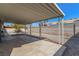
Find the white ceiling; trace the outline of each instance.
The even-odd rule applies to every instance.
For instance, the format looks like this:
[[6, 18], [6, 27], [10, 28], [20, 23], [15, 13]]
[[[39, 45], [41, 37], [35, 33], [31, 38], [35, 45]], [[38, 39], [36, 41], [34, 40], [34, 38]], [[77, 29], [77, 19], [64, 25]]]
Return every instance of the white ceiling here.
[[23, 24], [27, 24], [38, 21], [48, 19], [59, 17], [60, 17], [64, 16], [63, 12], [58, 8], [56, 4], [52, 3], [48, 4], [49, 3], [20, 3], [22, 4], [18, 3], [8, 3], [10, 4], [6, 3], [2, 3], [4, 4], [0, 4], [0, 15], [2, 20], [9, 22], [11, 22]]

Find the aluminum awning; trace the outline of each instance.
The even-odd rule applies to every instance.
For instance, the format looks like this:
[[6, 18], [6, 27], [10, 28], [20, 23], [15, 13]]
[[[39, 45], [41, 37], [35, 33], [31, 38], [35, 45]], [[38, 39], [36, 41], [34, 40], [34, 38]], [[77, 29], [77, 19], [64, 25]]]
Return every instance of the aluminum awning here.
[[52, 3], [4, 3], [0, 4], [0, 15], [1, 17], [0, 18], [6, 22], [11, 22], [23, 24], [27, 24], [38, 21], [45, 20], [53, 18], [62, 17], [64, 16], [64, 14], [59, 8], [56, 4]]

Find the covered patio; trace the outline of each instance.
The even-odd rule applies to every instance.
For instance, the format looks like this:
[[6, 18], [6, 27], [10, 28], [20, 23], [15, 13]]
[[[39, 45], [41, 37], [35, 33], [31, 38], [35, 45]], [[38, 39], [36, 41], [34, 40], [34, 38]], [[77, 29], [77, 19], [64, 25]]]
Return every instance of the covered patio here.
[[[30, 56], [36, 55], [40, 56], [40, 55], [44, 56], [49, 55], [62, 55], [63, 52], [65, 48], [59, 52], [57, 54], [57, 51], [63, 46], [61, 45], [65, 43], [61, 43], [64, 41], [64, 37], [63, 33], [64, 35], [63, 29], [64, 31], [63, 26], [63, 20], [64, 14], [61, 10], [57, 5], [58, 4], [50, 3], [37, 3], [39, 4], [35, 3], [37, 4], [33, 3], [27, 4], [26, 3], [22, 4], [10, 4], [12, 3], [8, 4], [9, 3], [5, 4], [0, 4], [0, 26], [1, 24], [0, 28], [4, 28], [3, 24], [5, 23], [3, 22], [10, 22], [18, 24], [24, 24], [25, 26], [25, 34], [17, 34], [19, 33], [12, 35], [8, 37], [10, 38], [6, 37], [5, 38], [0, 35], [0, 39], [1, 38], [0, 40], [4, 40], [2, 41], [4, 42], [0, 44], [1, 47], [0, 51], [0, 55], [25, 55], [23, 56], [28, 55], [32, 55]], [[55, 19], [53, 18], [58, 18], [59, 22], [58, 20], [59, 28], [59, 39], [58, 43], [56, 43], [52, 42], [47, 39], [44, 38], [40, 35], [42, 35], [41, 28], [41, 21], [49, 20], [50, 19]], [[39, 36], [35, 36], [31, 35], [32, 34], [31, 27], [32, 25], [31, 24], [35, 22], [39, 22]], [[30, 25], [29, 29], [30, 29], [30, 35], [27, 35], [26, 30], [26, 25], [30, 24], [28, 25]]]

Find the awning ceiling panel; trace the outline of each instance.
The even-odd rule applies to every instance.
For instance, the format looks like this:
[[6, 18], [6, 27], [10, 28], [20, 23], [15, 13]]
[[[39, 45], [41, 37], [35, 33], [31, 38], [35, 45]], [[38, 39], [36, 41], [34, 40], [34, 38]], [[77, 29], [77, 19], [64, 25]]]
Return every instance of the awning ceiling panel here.
[[0, 4], [0, 15], [3, 20], [7, 22], [11, 22], [23, 24], [27, 24], [38, 21], [48, 19], [59, 17], [60, 17], [64, 16], [63, 12], [56, 6], [57, 5], [53, 3], [47, 4], [49, 3], [20, 3], [22, 4], [18, 3], [17, 4], [15, 3], [11, 3], [7, 4], [9, 3], [3, 3], [5, 4]]

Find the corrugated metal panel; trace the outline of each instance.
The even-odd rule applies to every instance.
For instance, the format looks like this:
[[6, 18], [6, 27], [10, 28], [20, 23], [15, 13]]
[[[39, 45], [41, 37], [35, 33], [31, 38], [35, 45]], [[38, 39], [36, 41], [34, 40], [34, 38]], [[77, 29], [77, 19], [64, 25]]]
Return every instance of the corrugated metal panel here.
[[19, 23], [23, 24], [27, 24], [38, 21], [47, 19], [59, 17], [64, 16], [64, 15], [57, 7], [54, 3], [49, 3], [51, 4], [45, 3], [23, 3], [19, 4], [21, 3], [17, 4], [13, 4], [9, 3], [10, 4], [7, 3], [5, 4], [0, 4], [0, 14], [5, 20], [5, 21]]

